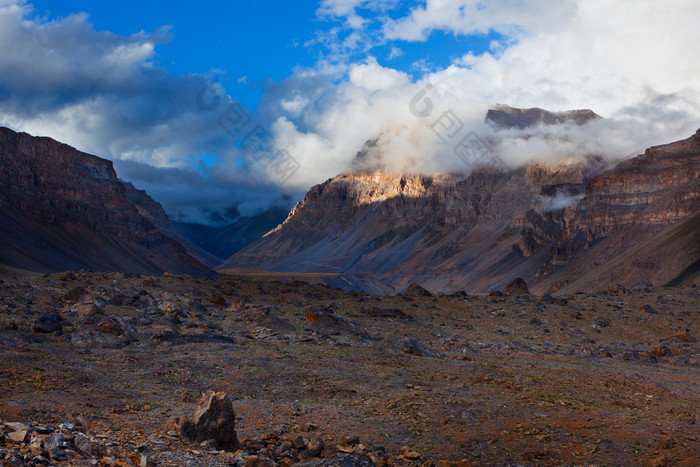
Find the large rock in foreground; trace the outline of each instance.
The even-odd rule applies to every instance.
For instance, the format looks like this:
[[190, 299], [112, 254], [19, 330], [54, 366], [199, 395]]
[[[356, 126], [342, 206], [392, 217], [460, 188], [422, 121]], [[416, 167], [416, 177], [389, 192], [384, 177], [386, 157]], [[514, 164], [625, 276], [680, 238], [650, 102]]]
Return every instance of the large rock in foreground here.
[[209, 390], [199, 403], [198, 409], [193, 419], [182, 416], [175, 421], [176, 431], [186, 440], [199, 442], [210, 441], [215, 442], [218, 449], [232, 452], [238, 450], [240, 446], [235, 429], [235, 421], [236, 415], [231, 402], [225, 393]]

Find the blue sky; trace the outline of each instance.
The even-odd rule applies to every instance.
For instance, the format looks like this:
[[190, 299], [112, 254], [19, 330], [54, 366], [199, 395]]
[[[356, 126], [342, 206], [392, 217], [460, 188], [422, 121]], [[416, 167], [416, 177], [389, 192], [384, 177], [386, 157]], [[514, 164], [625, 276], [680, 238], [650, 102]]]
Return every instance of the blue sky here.
[[[127, 36], [141, 32], [151, 33], [165, 28], [171, 36], [169, 41], [158, 46], [155, 61], [174, 74], [202, 74], [217, 73], [218, 78], [236, 98], [253, 106], [260, 93], [257, 84], [270, 80], [278, 82], [290, 76], [296, 68], [312, 67], [330, 53], [325, 41], [315, 42], [315, 38], [337, 28], [339, 37], [344, 39], [350, 32], [341, 19], [330, 17], [318, 18], [319, 2], [306, 0], [291, 2], [272, 0], [204, 1], [168, 1], [104, 0], [97, 2], [86, 0], [32, 0], [36, 15], [54, 19], [81, 12], [87, 13], [96, 30]], [[503, 37], [492, 31], [470, 35], [457, 34], [447, 31], [434, 31], [428, 41], [379, 41], [367, 50], [359, 50], [349, 56], [348, 60], [360, 60], [370, 53], [382, 65], [401, 70], [413, 76], [420, 76], [426, 69], [435, 70], [448, 65], [468, 52], [480, 54], [488, 50], [491, 42]], [[421, 2], [407, 1], [381, 14], [399, 19]], [[381, 24], [372, 20], [367, 27], [372, 34], [377, 34]], [[358, 7], [358, 12], [372, 16], [372, 10]]]
[[[653, 0], [610, 2], [606, 0], [502, 0], [494, 3], [475, 0], [327, 0], [291, 2], [264, 0], [212, 1], [0, 0], [0, 125], [37, 135], [49, 136], [90, 153], [113, 160], [119, 175], [152, 194], [173, 218], [208, 222], [235, 208], [251, 214], [289, 196], [298, 201], [311, 186], [347, 170], [366, 141], [380, 137], [384, 160], [395, 171], [433, 173], [465, 169], [448, 147], [436, 143], [432, 125], [439, 114], [451, 110], [471, 132], [494, 139], [483, 119], [487, 110], [497, 104], [558, 110], [589, 108], [606, 118], [606, 124], [587, 133], [567, 134], [560, 146], [545, 138], [530, 138], [528, 144], [504, 144], [501, 156], [514, 166], [534, 158], [550, 161], [594, 152], [616, 158], [685, 136], [700, 126], [700, 62], [687, 55], [700, 44], [700, 1], [673, 0], [668, 8]], [[435, 114], [422, 120], [410, 111], [409, 104], [428, 82]], [[258, 153], [268, 147], [298, 169], [280, 178], [278, 165]], [[223, 124], [240, 102], [246, 125], [233, 132]], [[268, 145], [252, 146], [244, 142], [253, 133], [269, 138]], [[217, 97], [215, 106], [200, 106], [197, 99], [203, 91]]]

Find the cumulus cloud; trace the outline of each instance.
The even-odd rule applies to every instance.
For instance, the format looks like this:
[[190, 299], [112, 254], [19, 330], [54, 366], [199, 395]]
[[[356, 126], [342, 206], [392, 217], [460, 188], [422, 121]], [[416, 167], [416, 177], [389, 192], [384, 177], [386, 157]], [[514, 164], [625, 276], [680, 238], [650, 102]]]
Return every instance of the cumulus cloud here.
[[[156, 47], [172, 39], [167, 29], [125, 36], [96, 31], [85, 12], [55, 19], [38, 18], [30, 5], [22, 1], [3, 0], [0, 4], [0, 125], [37, 135], [50, 136], [90, 153], [114, 160], [120, 177], [133, 181], [138, 188], [145, 188], [172, 213], [180, 213], [194, 220], [208, 222], [210, 215], [202, 212], [202, 208], [211, 211], [242, 203], [249, 205], [259, 199], [275, 199], [285, 190], [238, 145], [243, 135], [233, 135], [219, 122], [220, 118], [232, 101], [219, 84], [214, 83], [216, 75], [173, 75], [157, 64]], [[203, 89], [208, 90], [204, 99], [216, 99], [217, 106], [197, 105], [197, 98]], [[288, 110], [294, 110], [294, 101], [289, 101]]]
[[[347, 25], [357, 22], [358, 43], [375, 45], [395, 41], [429, 41], [434, 31], [462, 36], [483, 35], [496, 31], [502, 38], [483, 54], [467, 52], [445, 67], [427, 71], [415, 82], [401, 72], [382, 66], [372, 57], [348, 64], [341, 77], [335, 76], [325, 92], [294, 76], [278, 90], [289, 87], [302, 94], [313, 94], [295, 116], [280, 110], [273, 128], [276, 138], [301, 156], [304, 165], [315, 169], [299, 180], [303, 184], [334, 175], [348, 167], [364, 141], [380, 137], [379, 145], [391, 166], [405, 170], [440, 171], [460, 168], [452, 147], [435, 137], [434, 124], [439, 112], [453, 111], [465, 129], [494, 144], [492, 148], [505, 162], [516, 165], [530, 160], [557, 161], [594, 154], [616, 159], [635, 155], [649, 146], [687, 137], [700, 126], [700, 62], [690, 57], [700, 37], [695, 19], [700, 17], [700, 4], [689, 0], [678, 0], [663, 5], [651, 0], [618, 3], [601, 0], [570, 0], [552, 3], [541, 0], [519, 0], [486, 3], [473, 0], [427, 0], [402, 15], [381, 16], [381, 38], [367, 30], [366, 21], [347, 21]], [[589, 108], [606, 118], [578, 127], [568, 125], [531, 127], [526, 138], [518, 131], [495, 131], [483, 122], [486, 110], [498, 103], [524, 108], [539, 107], [555, 111]], [[425, 83], [431, 83], [430, 97], [436, 112], [431, 118], [417, 119], [409, 110], [409, 103]], [[347, 18], [363, 14], [359, 1], [323, 1], [326, 10]]]

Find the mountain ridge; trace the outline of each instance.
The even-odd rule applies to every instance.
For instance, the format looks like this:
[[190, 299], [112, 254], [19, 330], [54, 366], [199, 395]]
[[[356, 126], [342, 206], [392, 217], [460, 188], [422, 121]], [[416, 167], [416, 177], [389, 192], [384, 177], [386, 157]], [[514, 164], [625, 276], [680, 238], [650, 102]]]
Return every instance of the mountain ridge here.
[[[431, 177], [416, 175], [399, 176], [368, 171], [342, 174], [312, 188], [281, 225], [228, 260], [221, 266], [294, 272], [341, 273], [371, 282], [382, 282], [398, 293], [415, 281], [434, 291], [449, 292], [460, 290], [483, 292], [500, 288], [516, 276], [525, 277], [538, 293], [555, 292], [577, 281], [565, 266], [570, 262], [601, 263], [614, 260], [615, 256], [680, 221], [700, 209], [698, 175], [700, 152], [697, 134], [685, 140], [649, 148], [645, 153], [605, 171], [592, 159], [569, 165], [532, 164], [509, 172], [478, 169], [462, 179], [453, 174]], [[673, 253], [665, 265], [644, 266], [648, 269], [665, 269], [664, 275], [640, 274], [659, 284], [674, 279], [670, 276], [688, 266], [682, 254], [697, 254], [690, 250]], [[629, 285], [634, 272], [621, 280]], [[611, 284], [586, 284], [585, 289]], [[620, 244], [613, 249], [613, 238]]]
[[0, 222], [3, 228], [0, 234], [0, 261], [10, 266], [40, 272], [52, 272], [70, 269], [79, 270], [161, 273], [165, 271], [202, 276], [210, 276], [216, 274], [187, 254], [180, 244], [162, 234], [154, 224], [139, 214], [137, 208], [128, 200], [125, 186], [119, 181], [111, 161], [79, 151], [67, 145], [46, 137], [37, 137], [0, 127]]

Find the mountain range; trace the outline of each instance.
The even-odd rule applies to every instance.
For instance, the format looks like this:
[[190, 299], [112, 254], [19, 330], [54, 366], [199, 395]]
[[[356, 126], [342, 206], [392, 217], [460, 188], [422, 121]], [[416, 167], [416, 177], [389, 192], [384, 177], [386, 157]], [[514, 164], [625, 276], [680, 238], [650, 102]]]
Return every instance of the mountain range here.
[[[362, 167], [374, 147], [372, 140], [358, 153], [353, 169], [311, 188], [290, 213], [276, 206], [257, 216], [241, 217], [229, 226], [211, 227], [190, 223], [172, 223], [161, 205], [145, 192], [118, 178], [110, 161], [81, 152], [56, 141], [0, 128], [0, 265], [41, 272], [80, 270], [191, 274], [197, 276], [224, 273], [272, 273], [313, 276], [329, 285], [388, 294], [400, 293], [416, 282], [432, 292], [487, 292], [501, 288], [519, 276], [537, 293], [591, 291], [613, 286], [629, 288], [644, 282], [655, 285], [696, 283], [700, 277], [700, 131], [684, 140], [647, 149], [645, 153], [613, 165], [601, 154], [549, 164], [534, 161], [517, 168], [481, 167], [468, 173], [418, 174], [394, 174], [380, 166]], [[497, 105], [485, 118], [497, 128], [525, 130], [536, 125], [582, 125], [601, 118], [589, 109], [555, 113], [539, 109], [519, 109]]]
[[[341, 274], [352, 287], [397, 294], [416, 282], [434, 292], [485, 292], [501, 288], [518, 276], [525, 279], [539, 293], [591, 291], [619, 284], [629, 288], [643, 282], [655, 285], [698, 281], [700, 250], [700, 131], [684, 141], [649, 148], [645, 153], [611, 167], [602, 155], [555, 164], [530, 163], [515, 169], [477, 169], [468, 174], [446, 174], [435, 176], [389, 174], [382, 170], [352, 171], [313, 187], [280, 226], [229, 259], [222, 267], [231, 271], [258, 270]], [[577, 125], [599, 117], [588, 110], [554, 114], [538, 109], [524, 110], [501, 106], [488, 113], [487, 120], [504, 128], [560, 123], [567, 118]]]

